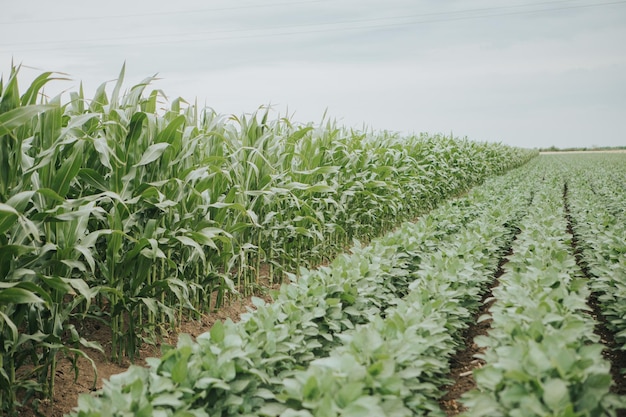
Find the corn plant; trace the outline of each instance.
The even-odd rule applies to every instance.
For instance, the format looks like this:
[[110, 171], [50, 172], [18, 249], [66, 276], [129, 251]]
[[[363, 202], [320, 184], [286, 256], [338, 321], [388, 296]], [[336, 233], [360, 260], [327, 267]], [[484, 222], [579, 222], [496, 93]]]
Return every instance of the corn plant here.
[[52, 397], [57, 360], [85, 355], [82, 348], [95, 346], [83, 338], [81, 322], [95, 319], [112, 328], [112, 341], [108, 348], [113, 360], [134, 359], [142, 343], [153, 343], [183, 320], [197, 318], [221, 306], [225, 299], [254, 293], [262, 284], [262, 277], [274, 283], [299, 276], [303, 267], [329, 262], [357, 239], [368, 241], [492, 176], [528, 162], [537, 152], [449, 137], [421, 135], [407, 138], [387, 132], [361, 132], [340, 127], [334, 122], [297, 124], [284, 117], [273, 120], [268, 109], [261, 108], [252, 114], [227, 117], [177, 98], [170, 101], [161, 90], [148, 91], [154, 76], [124, 91], [124, 66], [116, 82], [99, 86], [92, 98], [86, 98], [82, 87], [70, 94], [68, 103], [60, 96], [48, 98], [38, 93], [56, 75], [44, 72], [21, 96], [17, 84], [18, 69], [12, 69], [6, 84], [0, 81], [0, 212], [1, 330], [6, 342], [2, 356], [2, 405], [13, 412], [18, 400], [14, 390], [24, 388], [23, 401], [36, 392]]
[[[13, 411], [17, 401], [16, 393], [27, 390], [26, 399], [33, 391], [51, 395], [54, 389], [54, 375], [59, 354], [70, 357], [85, 356], [80, 347], [97, 347], [80, 336], [74, 327], [73, 319], [84, 316], [98, 288], [90, 288], [87, 283], [88, 269], [77, 246], [85, 238], [86, 224], [91, 214], [88, 209], [78, 212], [69, 197], [70, 191], [68, 184], [77, 174], [83, 143], [73, 135], [77, 124], [69, 123], [63, 126], [62, 109], [57, 98], [46, 104], [36, 104], [38, 92], [50, 79], [51, 73], [46, 73], [36, 79], [26, 93], [20, 96], [17, 84], [17, 69], [14, 69], [6, 85], [0, 88], [0, 140], [2, 144], [1, 204], [0, 287], [0, 329], [3, 341], [2, 352], [2, 387], [0, 394], [3, 411]], [[20, 379], [15, 377], [17, 369], [21, 369]]]

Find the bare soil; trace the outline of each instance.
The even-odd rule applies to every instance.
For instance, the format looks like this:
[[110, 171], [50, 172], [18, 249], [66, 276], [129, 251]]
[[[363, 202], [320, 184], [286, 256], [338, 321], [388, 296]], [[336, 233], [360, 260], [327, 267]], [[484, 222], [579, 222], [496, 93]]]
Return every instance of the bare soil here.
[[479, 310], [476, 314], [472, 323], [465, 331], [463, 335], [465, 349], [459, 350], [450, 360], [450, 370], [449, 379], [454, 382], [448, 386], [441, 388], [447, 392], [439, 401], [441, 409], [445, 412], [447, 416], [455, 416], [466, 410], [459, 401], [462, 395], [477, 386], [473, 377], [473, 370], [480, 368], [485, 364], [484, 360], [476, 358], [477, 354], [484, 353], [485, 348], [479, 348], [474, 342], [474, 338], [479, 335], [486, 335], [491, 327], [492, 318], [488, 318], [479, 322], [477, 321], [480, 317], [489, 313], [489, 309], [495, 300], [485, 301], [492, 296], [491, 289], [483, 296], [483, 301]]
[[496, 300], [493, 297], [493, 289], [500, 284], [499, 279], [505, 272], [504, 268], [513, 252], [512, 245], [522, 230], [518, 229], [509, 246], [507, 253], [501, 257], [492, 282], [487, 291], [483, 294], [479, 309], [475, 314], [469, 326], [463, 334], [464, 348], [459, 349], [450, 361], [450, 373], [448, 377], [453, 383], [441, 388], [447, 392], [439, 401], [440, 406], [447, 416], [455, 416], [467, 410], [460, 401], [462, 395], [477, 387], [473, 375], [473, 370], [480, 368], [485, 365], [485, 360], [475, 357], [484, 353], [486, 349], [477, 346], [474, 340], [476, 336], [482, 335], [486, 336], [491, 328], [492, 320], [490, 316], [490, 308]]
[[492, 290], [499, 285], [498, 279], [504, 272], [504, 265], [508, 262], [508, 258], [512, 253], [511, 249], [501, 260], [493, 280], [487, 292], [483, 295], [479, 309], [475, 314], [469, 327], [464, 331], [463, 338], [465, 347], [456, 352], [450, 361], [450, 373], [448, 377], [453, 383], [441, 388], [447, 392], [439, 401], [441, 409], [449, 416], [455, 416], [467, 410], [459, 400], [463, 394], [475, 388], [476, 383], [473, 377], [473, 370], [483, 367], [486, 361], [475, 357], [485, 352], [485, 348], [478, 347], [474, 341], [475, 337], [481, 335], [487, 335], [491, 327], [492, 320], [489, 311], [494, 302]]
[[[603, 352], [604, 358], [611, 363], [611, 373], [613, 378], [614, 384], [611, 391], [619, 395], [626, 395], [626, 374], [622, 374], [622, 370], [626, 369], [626, 351], [621, 350], [615, 341], [613, 332], [608, 329], [606, 325], [606, 320], [602, 314], [600, 305], [598, 301], [597, 294], [594, 293], [589, 297], [588, 304], [592, 310], [590, 313], [597, 323], [594, 331], [600, 338], [601, 343], [608, 347]], [[617, 415], [626, 417], [626, 408]]]

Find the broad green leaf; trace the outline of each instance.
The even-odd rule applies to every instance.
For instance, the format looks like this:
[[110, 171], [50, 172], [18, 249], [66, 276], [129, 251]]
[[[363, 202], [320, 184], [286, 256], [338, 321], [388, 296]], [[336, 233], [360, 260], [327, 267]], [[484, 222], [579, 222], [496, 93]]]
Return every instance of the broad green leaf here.
[[44, 300], [42, 299], [34, 293], [25, 289], [13, 287], [14, 288], [8, 288], [0, 289], [0, 304], [17, 304], [40, 303], [44, 303]]
[[170, 122], [165, 129], [160, 132], [156, 140], [157, 144], [165, 144], [163, 143], [171, 144], [173, 141], [177, 131], [186, 121], [186, 119], [182, 114]]
[[319, 385], [316, 376], [310, 376], [307, 380], [302, 389], [302, 394], [305, 401], [309, 401], [313, 400], [320, 395]]
[[8, 204], [0, 203], [0, 233], [4, 233], [8, 230], [13, 226], [14, 226], [18, 218], [19, 214], [16, 209], [9, 205]]
[[157, 144], [150, 145], [143, 154], [140, 160], [134, 167], [144, 166], [158, 159], [163, 153], [170, 145], [167, 143], [155, 143]]
[[51, 188], [61, 196], [65, 197], [69, 190], [72, 181], [76, 176], [83, 162], [83, 147], [81, 142], [79, 142], [74, 145], [73, 153], [64, 161], [59, 169], [56, 173], [52, 182]]
[[[28, 204], [31, 200], [35, 192], [33, 191], [22, 191], [10, 197], [6, 202], [6, 204], [14, 208], [18, 212], [24, 212]], [[0, 214], [2, 210], [2, 206], [0, 206]]]
[[[35, 78], [31, 83], [29, 87], [26, 92], [22, 95], [21, 100], [21, 105], [36, 105], [37, 97], [41, 88], [47, 83], [52, 80], [69, 80], [69, 78], [61, 77], [51, 78], [52, 72], [44, 72]], [[0, 91], [2, 90], [0, 86]]]
[[183, 382], [187, 378], [188, 370], [188, 361], [191, 351], [189, 347], [185, 347], [180, 349], [179, 348], [180, 356], [175, 363], [171, 371], [172, 379], [174, 382], [179, 384]]
[[5, 351], [9, 351], [13, 349], [17, 345], [19, 336], [18, 330], [14, 322], [0, 309], [0, 318], [9, 328], [11, 337], [4, 340], [3, 346], [0, 347]]
[[29, 105], [27, 106], [19, 107], [0, 114], [0, 138], [13, 130], [23, 125], [33, 119], [38, 114], [57, 106], [52, 105]]
[[552, 410], [556, 412], [562, 410], [566, 405], [570, 403], [570, 399], [568, 387], [565, 381], [560, 379], [550, 379], [543, 384], [543, 400], [548, 406]]
[[342, 386], [337, 393], [337, 405], [342, 408], [353, 402], [362, 395], [364, 387], [362, 383], [358, 382], [351, 382]]
[[342, 411], [342, 416], [349, 417], [366, 417], [374, 415], [380, 416], [384, 415], [384, 410], [380, 406], [376, 397], [368, 396], [364, 396], [351, 403], [346, 407]]
[[79, 179], [93, 187], [99, 191], [108, 191], [108, 185], [105, 179], [96, 170], [89, 168], [82, 168], [78, 171], [77, 175]]
[[210, 331], [211, 339], [212, 340], [216, 343], [221, 343], [224, 339], [225, 335], [225, 331], [224, 326], [222, 322], [218, 320], [213, 325]]

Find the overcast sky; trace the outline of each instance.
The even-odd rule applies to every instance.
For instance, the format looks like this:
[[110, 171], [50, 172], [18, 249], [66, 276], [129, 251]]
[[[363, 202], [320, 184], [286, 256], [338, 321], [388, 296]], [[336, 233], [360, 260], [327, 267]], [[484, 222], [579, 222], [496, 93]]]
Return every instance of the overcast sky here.
[[495, 141], [522, 147], [626, 146], [626, 1], [580, 0], [571, 1], [421, 0], [245, 0], [187, 0], [181, 1], [149, 0], [67, 1], [25, 0], [3, 2], [0, 18], [0, 70], [7, 78], [12, 61], [22, 65], [22, 91], [33, 77], [46, 70], [68, 73], [73, 81], [58, 81], [45, 89], [48, 94], [77, 89], [81, 80], [88, 96], [103, 82], [115, 79], [126, 61], [126, 88], [158, 73], [152, 88], [162, 89], [170, 100], [179, 97], [211, 107], [221, 114], [253, 113], [259, 106], [271, 104], [277, 117], [288, 112], [296, 122], [319, 122], [324, 112], [344, 126], [403, 132], [445, 133], [482, 141]]

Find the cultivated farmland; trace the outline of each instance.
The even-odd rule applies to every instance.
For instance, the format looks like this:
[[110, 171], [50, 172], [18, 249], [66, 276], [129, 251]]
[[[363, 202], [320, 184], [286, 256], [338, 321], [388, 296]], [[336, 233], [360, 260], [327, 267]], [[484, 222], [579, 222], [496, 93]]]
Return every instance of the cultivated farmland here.
[[[273, 304], [261, 303], [238, 324], [227, 322], [195, 340], [181, 339], [177, 348], [152, 361], [149, 369], [135, 366], [106, 385], [101, 397], [83, 397], [78, 417], [133, 410], [170, 415], [184, 411], [192, 415], [339, 416], [375, 415], [388, 416], [445, 415], [438, 404], [449, 378], [450, 359], [463, 345], [462, 331], [473, 323], [485, 292], [495, 300], [484, 319], [492, 321], [488, 336], [477, 338], [476, 343], [484, 348], [483, 365], [474, 370], [477, 387], [462, 397], [466, 416], [547, 415], [615, 415], [624, 400], [612, 392], [611, 364], [601, 353], [607, 347], [596, 332], [599, 324], [590, 313], [595, 286], [598, 305], [616, 336], [615, 352], [623, 348], [620, 317], [613, 289], [623, 260], [623, 239], [612, 243], [606, 255], [582, 247], [583, 238], [573, 220], [574, 182], [581, 191], [589, 188], [589, 180], [602, 172], [624, 175], [622, 156], [582, 156], [577, 157], [543, 156], [502, 176], [488, 179], [461, 198], [449, 200], [414, 222], [408, 223], [365, 246], [358, 245], [326, 267], [312, 271], [303, 271], [298, 281], [282, 288]], [[623, 206], [618, 206], [606, 217], [596, 216], [587, 225], [602, 223], [612, 237], [616, 217], [623, 216]], [[604, 274], [587, 266], [584, 255], [593, 253], [597, 262], [618, 273]], [[612, 371], [623, 391], [623, 368]], [[590, 170], [597, 164], [605, 164], [606, 171]], [[608, 239], [597, 235], [589, 244]], [[603, 179], [612, 187], [621, 183]], [[494, 281], [498, 268], [504, 272]]]
[[54, 75], [45, 72], [23, 93], [19, 92], [16, 69], [0, 87], [0, 332], [2, 412], [13, 414], [22, 401], [53, 396], [57, 361], [85, 357], [87, 348], [98, 349], [83, 329], [84, 323], [97, 322], [111, 329], [111, 360], [133, 359], [142, 344], [158, 342], [172, 327], [220, 308], [225, 298], [252, 295], [270, 283], [285, 283], [269, 303], [253, 297], [255, 307], [238, 322], [219, 322], [194, 340], [184, 335], [161, 355], [110, 379], [98, 394], [81, 396], [74, 416], [383, 416], [446, 415], [439, 402], [450, 382], [451, 357], [467, 343], [464, 337], [489, 293], [494, 301], [483, 318], [491, 320], [489, 335], [477, 338], [484, 364], [475, 370], [476, 388], [463, 396], [467, 415], [615, 415], [621, 398], [609, 390], [623, 369], [604, 358], [598, 322], [612, 338], [611, 355], [617, 359], [626, 342], [624, 214], [626, 155], [538, 155], [534, 151], [437, 135], [402, 136], [388, 132], [363, 132], [339, 127], [333, 122], [301, 125], [284, 118], [270, 119], [268, 111], [228, 118], [177, 99], [167, 106], [160, 92], [144, 93], [150, 79], [122, 93], [123, 72], [109, 95], [104, 84], [90, 100], [80, 91], [71, 93], [69, 103], [59, 97], [39, 102], [37, 93]]

